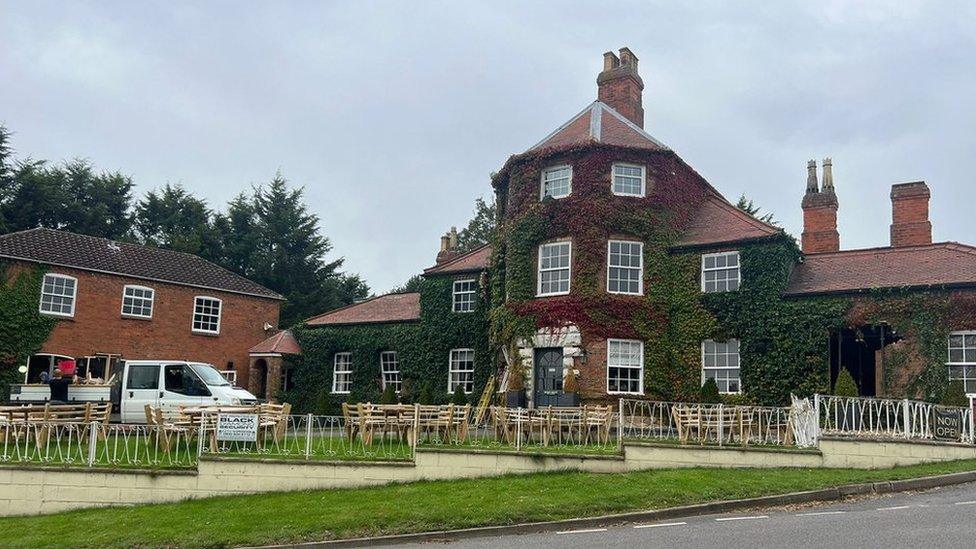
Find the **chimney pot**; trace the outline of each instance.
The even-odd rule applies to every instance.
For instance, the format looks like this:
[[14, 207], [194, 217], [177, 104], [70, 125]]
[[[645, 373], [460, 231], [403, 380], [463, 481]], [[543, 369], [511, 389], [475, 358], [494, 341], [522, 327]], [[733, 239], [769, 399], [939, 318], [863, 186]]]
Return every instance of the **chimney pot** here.
[[807, 166], [808, 173], [807, 176], [807, 193], [810, 194], [819, 192], [819, 185], [817, 175], [817, 168], [815, 160], [809, 160]]
[[627, 47], [620, 49], [620, 58], [612, 52], [604, 53], [604, 69], [597, 77], [598, 91], [598, 100], [606, 104], [633, 123], [642, 128], [644, 127], [644, 111], [642, 105], [642, 93], [644, 85], [638, 73], [637, 67], [638, 59]]
[[832, 170], [832, 159], [829, 157], [823, 159], [823, 181], [822, 190], [825, 192], [833, 192], [834, 188]]
[[930, 190], [924, 181], [894, 184], [890, 195], [892, 203], [892, 223], [890, 227], [890, 241], [892, 247], [927, 245], [932, 243], [932, 228], [929, 215]]
[[840, 240], [837, 228], [837, 211], [839, 206], [836, 195], [833, 190], [833, 185], [830, 158], [824, 160], [824, 187], [819, 190], [816, 169], [816, 163], [813, 159], [808, 162], [807, 192], [802, 201], [803, 218], [802, 249], [804, 254], [835, 252], [840, 250]]

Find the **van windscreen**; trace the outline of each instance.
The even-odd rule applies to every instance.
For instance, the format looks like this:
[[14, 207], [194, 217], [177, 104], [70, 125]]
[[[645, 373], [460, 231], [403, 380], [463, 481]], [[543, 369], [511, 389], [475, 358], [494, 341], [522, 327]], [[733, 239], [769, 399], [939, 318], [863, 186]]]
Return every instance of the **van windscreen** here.
[[211, 386], [229, 386], [230, 384], [216, 369], [209, 365], [201, 364], [190, 364], [193, 371], [197, 373], [206, 385]]

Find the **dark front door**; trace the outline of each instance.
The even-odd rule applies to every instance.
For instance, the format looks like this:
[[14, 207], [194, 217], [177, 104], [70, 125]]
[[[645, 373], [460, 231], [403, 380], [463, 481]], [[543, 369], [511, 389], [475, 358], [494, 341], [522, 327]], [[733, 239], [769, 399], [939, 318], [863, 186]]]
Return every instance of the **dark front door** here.
[[562, 348], [543, 348], [535, 350], [535, 382], [534, 386], [535, 392], [534, 405], [538, 407], [554, 405], [559, 405], [559, 397], [562, 393], [563, 385], [563, 353]]

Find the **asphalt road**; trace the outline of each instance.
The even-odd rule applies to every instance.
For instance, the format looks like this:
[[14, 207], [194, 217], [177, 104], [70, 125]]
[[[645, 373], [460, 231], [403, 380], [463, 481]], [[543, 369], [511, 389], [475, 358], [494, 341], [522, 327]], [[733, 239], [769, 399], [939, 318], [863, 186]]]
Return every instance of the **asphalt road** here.
[[700, 548], [706, 549], [725, 548], [859, 548], [876, 547], [888, 549], [967, 548], [976, 547], [976, 484], [967, 484], [923, 492], [895, 494], [837, 503], [787, 508], [765, 509], [739, 513], [688, 518], [656, 523], [625, 525], [607, 528], [426, 543], [406, 547], [497, 548], [591, 548], [595, 547]]

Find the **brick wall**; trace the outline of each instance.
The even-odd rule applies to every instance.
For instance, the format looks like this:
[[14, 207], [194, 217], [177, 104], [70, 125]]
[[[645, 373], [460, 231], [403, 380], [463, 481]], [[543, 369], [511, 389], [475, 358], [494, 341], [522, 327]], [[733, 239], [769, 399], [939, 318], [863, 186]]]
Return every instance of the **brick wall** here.
[[[48, 272], [68, 275], [77, 278], [77, 295], [74, 318], [59, 320], [40, 352], [79, 357], [102, 353], [118, 354], [131, 359], [185, 359], [210, 363], [223, 371], [231, 361], [238, 374], [238, 384], [246, 388], [248, 381], [248, 350], [271, 335], [263, 329], [265, 322], [277, 327], [279, 316], [280, 302], [276, 300], [97, 273], [53, 266]], [[191, 333], [191, 325], [195, 296], [209, 296], [223, 300], [219, 335], [206, 335]], [[122, 317], [121, 310], [123, 287], [128, 284], [150, 287], [155, 291], [152, 320]]]
[[835, 252], [840, 249], [839, 233], [837, 229], [837, 205], [824, 205], [822, 206], [804, 206], [803, 211], [803, 222], [804, 230], [802, 234], [802, 248], [804, 253], [812, 253]]

